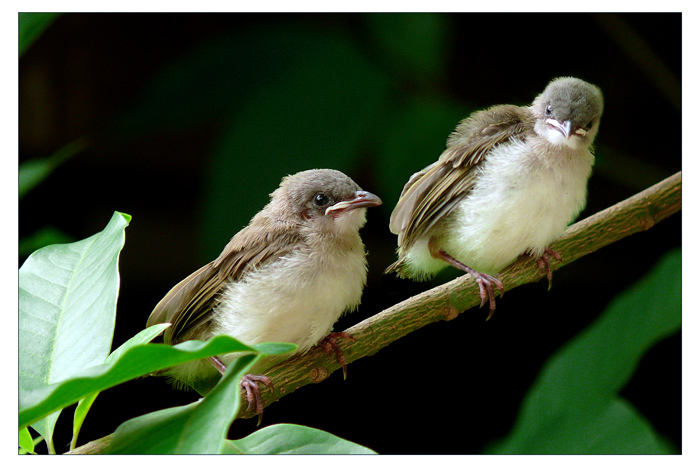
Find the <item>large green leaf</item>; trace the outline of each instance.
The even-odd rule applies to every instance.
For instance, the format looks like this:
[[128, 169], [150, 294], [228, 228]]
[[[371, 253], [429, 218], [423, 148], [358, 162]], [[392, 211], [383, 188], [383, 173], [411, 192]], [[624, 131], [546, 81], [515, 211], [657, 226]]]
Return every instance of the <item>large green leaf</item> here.
[[296, 347], [292, 344], [279, 344], [249, 347], [228, 336], [220, 335], [206, 342], [196, 341], [189, 341], [173, 346], [161, 344], [149, 344], [136, 346], [123, 353], [119, 359], [110, 363], [87, 368], [58, 383], [27, 391], [20, 391], [20, 405], [19, 424], [20, 428], [36, 421], [61, 408], [76, 402], [82, 398], [137, 377], [150, 374], [160, 370], [190, 361], [233, 352], [262, 352], [270, 355], [288, 352]]
[[493, 454], [653, 454], [670, 453], [669, 449], [658, 437], [649, 423], [618, 394], [632, 376], [641, 358], [653, 344], [679, 330], [681, 323], [681, 251], [675, 250], [667, 255], [645, 278], [617, 297], [600, 318], [587, 329], [553, 356], [526, 397], [513, 430], [507, 438], [489, 450]]
[[288, 424], [280, 424], [263, 428], [240, 440], [227, 440], [224, 453], [233, 454], [328, 454], [377, 454], [370, 449], [343, 439], [324, 431], [303, 426]]
[[[119, 282], [118, 262], [119, 254], [124, 244], [124, 230], [131, 219], [127, 214], [115, 213], [106, 228], [101, 232], [87, 239], [69, 244], [48, 246], [36, 251], [25, 262], [19, 270], [19, 389], [25, 391], [45, 387], [69, 377], [79, 370], [102, 363], [109, 353], [114, 329]], [[58, 413], [33, 426], [50, 444]]]
[[29, 47], [59, 15], [59, 13], [19, 13], [18, 17], [19, 25], [19, 55], [21, 56]]
[[222, 452], [227, 431], [239, 409], [240, 403], [239, 389], [240, 379], [257, 359], [260, 355], [246, 355], [234, 361], [229, 367], [218, 385], [202, 399], [186, 406], [166, 409], [129, 420], [118, 427], [104, 452], [108, 454], [218, 454]]

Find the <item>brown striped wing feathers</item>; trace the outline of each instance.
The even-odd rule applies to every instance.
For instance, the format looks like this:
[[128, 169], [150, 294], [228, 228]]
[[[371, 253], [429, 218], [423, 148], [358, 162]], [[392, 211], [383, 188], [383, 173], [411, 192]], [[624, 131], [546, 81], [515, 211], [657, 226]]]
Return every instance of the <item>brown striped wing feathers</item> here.
[[193, 273], [175, 286], [157, 305], [149, 317], [147, 326], [169, 322], [173, 325], [165, 331], [164, 338], [165, 343], [172, 344], [187, 340], [192, 331], [201, 329], [209, 325], [217, 298], [229, 282], [240, 280], [247, 273], [291, 252], [298, 241], [297, 231], [286, 224], [281, 223], [277, 228], [268, 222], [258, 222], [257, 225], [253, 223], [234, 236], [219, 257]]
[[534, 121], [528, 108], [509, 105], [500, 105], [475, 113], [460, 123], [449, 137], [447, 143], [447, 148], [437, 161], [411, 177], [404, 188], [390, 219], [390, 230], [399, 236], [398, 242], [402, 248], [406, 248], [433, 228], [437, 222], [450, 212], [459, 201], [465, 197], [474, 186], [476, 172], [474, 170], [494, 147], [513, 138], [523, 138], [527, 131], [531, 131], [534, 125]]

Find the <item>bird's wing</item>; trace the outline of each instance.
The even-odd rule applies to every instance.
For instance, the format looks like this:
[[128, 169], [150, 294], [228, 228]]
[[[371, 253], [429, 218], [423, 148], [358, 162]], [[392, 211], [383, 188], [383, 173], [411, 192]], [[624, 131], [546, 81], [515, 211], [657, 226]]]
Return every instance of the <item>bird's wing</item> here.
[[196, 271], [172, 288], [156, 306], [148, 319], [147, 326], [162, 323], [173, 324], [164, 332], [164, 342], [169, 344], [181, 342], [188, 332], [198, 327], [208, 325], [212, 317], [211, 311], [216, 304], [217, 299], [228, 283], [240, 280], [249, 272], [281, 257], [291, 252], [298, 241], [298, 235], [295, 229], [251, 224], [233, 237], [219, 257]]
[[403, 248], [407, 247], [429, 230], [442, 218], [450, 212], [458, 202], [466, 196], [475, 184], [475, 168], [494, 147], [513, 138], [523, 138], [526, 132], [534, 127], [534, 121], [528, 108], [509, 105], [499, 105], [473, 114], [459, 124], [447, 140], [447, 148], [435, 163], [414, 174], [405, 185], [399, 200], [391, 216], [390, 230], [399, 236], [399, 245]]

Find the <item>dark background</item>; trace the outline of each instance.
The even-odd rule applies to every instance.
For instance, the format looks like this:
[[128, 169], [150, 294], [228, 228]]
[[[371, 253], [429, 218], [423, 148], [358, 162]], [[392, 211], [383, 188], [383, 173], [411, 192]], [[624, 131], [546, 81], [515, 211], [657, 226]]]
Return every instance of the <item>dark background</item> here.
[[[142, 329], [153, 307], [175, 283], [216, 256], [230, 237], [262, 207], [283, 176], [303, 169], [327, 167], [342, 170], [385, 201], [383, 207], [370, 210], [362, 234], [369, 253], [370, 276], [360, 309], [337, 323], [340, 331], [400, 301], [456, 276], [450, 271], [423, 285], [382, 275], [394, 258], [395, 238], [388, 230], [389, 215], [408, 176], [436, 159], [457, 122], [474, 110], [498, 103], [528, 104], [555, 76], [574, 75], [600, 86], [606, 99], [585, 217], [624, 199], [681, 169], [681, 14], [452, 14], [444, 15], [282, 14], [70, 14], [60, 16], [19, 60], [19, 163], [46, 156], [83, 137], [88, 147], [67, 161], [19, 203], [20, 265], [26, 257], [22, 242], [49, 225], [74, 241], [101, 231], [116, 209], [133, 215], [120, 261], [121, 283], [114, 348]], [[591, 323], [614, 296], [642, 277], [666, 251], [681, 246], [681, 216], [677, 214], [648, 231], [630, 237], [556, 271], [550, 293], [544, 281], [507, 292], [492, 320], [485, 322], [487, 311], [469, 310], [453, 321], [431, 325], [350, 366], [346, 382], [338, 372], [319, 385], [302, 388], [266, 409], [263, 424], [296, 423], [322, 429], [383, 453], [475, 453], [510, 431], [523, 397], [549, 355]], [[651, 348], [623, 393], [660, 433], [681, 449], [681, 339], [679, 333]], [[101, 393], [81, 431], [81, 443], [107, 435], [131, 417], [196, 400], [197, 394], [173, 391], [162, 379], [144, 378]], [[71, 410], [60, 417], [54, 442], [63, 453], [70, 440]], [[236, 420], [229, 437], [244, 437], [255, 429], [255, 420]]]

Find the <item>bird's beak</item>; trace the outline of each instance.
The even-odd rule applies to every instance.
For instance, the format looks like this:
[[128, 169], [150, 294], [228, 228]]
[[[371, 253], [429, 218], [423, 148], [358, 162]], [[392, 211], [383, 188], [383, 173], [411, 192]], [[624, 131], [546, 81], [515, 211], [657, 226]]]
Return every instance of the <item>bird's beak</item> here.
[[564, 122], [560, 122], [555, 119], [547, 119], [546, 122], [564, 135], [567, 139], [571, 137], [572, 132], [572, 128], [570, 120], [565, 120]]
[[334, 205], [327, 208], [325, 212], [326, 215], [332, 213], [336, 215], [345, 212], [359, 208], [363, 208], [382, 205], [381, 199], [372, 193], [364, 191], [357, 191], [352, 198], [339, 202]]

